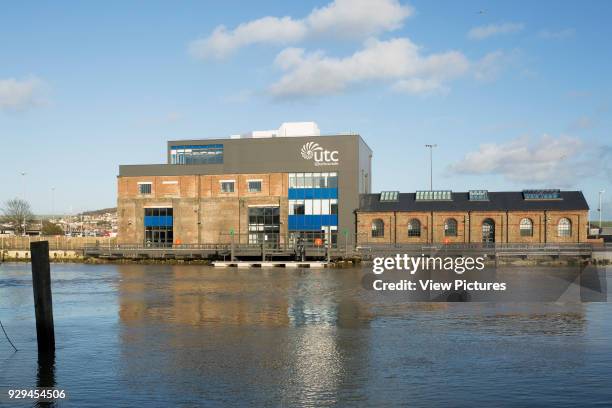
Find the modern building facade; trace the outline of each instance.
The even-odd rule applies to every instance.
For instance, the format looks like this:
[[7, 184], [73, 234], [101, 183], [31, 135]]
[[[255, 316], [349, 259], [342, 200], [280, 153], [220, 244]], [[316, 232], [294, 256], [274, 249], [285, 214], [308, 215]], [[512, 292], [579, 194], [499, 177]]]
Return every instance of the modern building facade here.
[[320, 238], [323, 243], [333, 242], [340, 232], [352, 236], [355, 232], [355, 212], [359, 206], [359, 196], [371, 192], [371, 167], [372, 151], [358, 134], [321, 136], [316, 125], [312, 122], [283, 124], [278, 130], [254, 132], [223, 139], [185, 140], [169, 141], [167, 147], [167, 163], [147, 165], [120, 165], [118, 180], [118, 202], [119, 242], [124, 243], [146, 243], [152, 246], [167, 246], [179, 244], [201, 244], [230, 242], [257, 243], [306, 237], [310, 239]]
[[357, 240], [359, 244], [466, 243], [577, 243], [587, 242], [588, 218], [588, 205], [581, 191], [539, 190], [525, 190], [517, 192], [489, 192], [485, 190], [474, 190], [467, 192], [435, 191], [418, 191], [414, 193], [400, 193], [396, 191], [362, 195], [356, 220], [357, 226]]

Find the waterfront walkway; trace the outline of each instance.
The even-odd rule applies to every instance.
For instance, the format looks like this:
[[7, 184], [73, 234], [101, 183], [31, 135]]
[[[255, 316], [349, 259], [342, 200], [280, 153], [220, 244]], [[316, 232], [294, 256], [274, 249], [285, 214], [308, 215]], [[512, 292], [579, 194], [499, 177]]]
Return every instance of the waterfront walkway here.
[[484, 255], [495, 258], [512, 257], [520, 258], [541, 257], [574, 257], [587, 259], [591, 258], [594, 250], [592, 244], [436, 244], [414, 245], [386, 245], [382, 244], [357, 246], [333, 246], [329, 248], [318, 246], [306, 246], [302, 248], [290, 247], [268, 247], [258, 244], [234, 244], [175, 245], [171, 247], [155, 248], [134, 244], [133, 245], [97, 246], [87, 246], [83, 248], [83, 256], [113, 259], [183, 259], [187, 260], [210, 259], [225, 261], [248, 260], [274, 261], [289, 260], [323, 260], [330, 261], [357, 258], [367, 260], [380, 256], [391, 256], [399, 253], [414, 256], [465, 256]]

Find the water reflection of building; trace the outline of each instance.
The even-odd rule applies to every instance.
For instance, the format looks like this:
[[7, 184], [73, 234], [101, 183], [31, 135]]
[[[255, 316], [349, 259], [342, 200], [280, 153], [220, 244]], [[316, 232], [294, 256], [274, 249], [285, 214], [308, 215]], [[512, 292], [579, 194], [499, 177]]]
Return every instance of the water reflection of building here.
[[152, 365], [166, 373], [179, 373], [183, 382], [239, 381], [245, 384], [257, 383], [257, 389], [252, 391], [259, 402], [286, 401], [288, 405], [303, 405], [316, 396], [327, 395], [332, 402], [337, 399], [338, 389], [355, 370], [363, 370], [368, 359], [354, 359], [353, 355], [367, 355], [371, 340], [370, 336], [363, 336], [363, 331], [354, 329], [368, 326], [372, 316], [360, 295], [360, 271], [347, 271], [331, 274], [327, 271], [245, 270], [222, 271], [204, 267], [176, 266], [156, 266], [144, 268], [140, 266], [123, 265], [118, 267], [120, 272], [119, 295], [122, 344], [126, 376], [136, 375]]
[[[275, 280], [275, 290], [263, 291], [257, 278], [262, 276], [240, 271], [240, 278], [231, 279], [215, 274], [202, 278], [202, 268], [194, 266], [166, 266], [148, 267], [146, 273], [141, 266], [121, 266], [123, 276], [120, 286], [120, 314], [123, 322], [137, 322], [150, 319], [196, 326], [202, 324], [249, 324], [267, 326], [287, 326], [289, 321], [286, 311], [288, 309], [287, 300], [283, 295], [289, 282], [280, 275]], [[212, 271], [206, 267], [206, 272]]]
[[[210, 323], [235, 324], [246, 324], [281, 327], [320, 324], [350, 326], [369, 319], [371, 315], [353, 292], [359, 290], [359, 275], [351, 276], [321, 272], [311, 272], [315, 274], [325, 273], [325, 276], [316, 276], [311, 279], [304, 275], [296, 275], [281, 269], [259, 270], [255, 273], [247, 270], [221, 271], [199, 266], [148, 266], [146, 270], [142, 266], [122, 265], [119, 270], [122, 276], [120, 283], [120, 316], [123, 322], [135, 322], [149, 319], [166, 320], [183, 324], [196, 325]], [[349, 294], [344, 295], [347, 288], [356, 288]]]
[[[471, 338], [483, 342], [473, 344], [474, 349], [486, 348], [484, 355], [502, 350], [512, 351], [522, 335], [534, 336], [534, 344], [545, 350], [550, 341], [567, 343], [564, 336], [583, 336], [587, 322], [585, 307], [581, 304], [535, 303], [411, 303], [400, 297], [383, 296], [361, 288], [362, 271], [358, 270], [274, 270], [221, 270], [192, 266], [155, 266], [119, 265], [119, 298], [121, 323], [122, 373], [127, 379], [153, 375], [175, 381], [164, 385], [179, 395], [196, 395], [206, 402], [222, 389], [231, 394], [231, 401], [246, 406], [302, 406], [343, 405], [347, 384], [351, 385], [351, 399], [367, 398], [367, 391], [355, 385], [376, 381], [381, 372], [371, 369], [387, 361], [389, 354], [397, 356], [397, 371], [403, 370], [405, 364], [428, 364], [431, 349], [444, 352], [453, 348], [452, 339], [459, 339], [459, 349], [469, 350]], [[571, 351], [570, 364], [579, 364], [584, 360], [579, 342], [572, 346], [571, 339], [562, 349]], [[519, 281], [526, 276], [515, 273]], [[441, 344], [431, 346], [433, 340]], [[572, 280], [573, 272], [566, 276]]]

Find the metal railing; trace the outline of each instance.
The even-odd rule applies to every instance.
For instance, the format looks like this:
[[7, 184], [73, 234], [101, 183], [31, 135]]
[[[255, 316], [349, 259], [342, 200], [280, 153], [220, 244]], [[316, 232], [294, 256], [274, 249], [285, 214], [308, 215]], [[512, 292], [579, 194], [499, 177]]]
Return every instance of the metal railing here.
[[[112, 246], [112, 248], [130, 250], [146, 249], [157, 250], [170, 249], [179, 250], [221, 250], [229, 248], [230, 244], [221, 243], [189, 244], [175, 244], [163, 245], [145, 242], [143, 243], [123, 243]], [[104, 248], [104, 245], [88, 245], [83, 248]]]
[[517, 243], [459, 243], [437, 244], [423, 244], [376, 244], [358, 245], [356, 249], [358, 253], [371, 256], [378, 253], [406, 253], [423, 254], [444, 253], [452, 254], [473, 253], [478, 253], [494, 255], [514, 255], [518, 256], [527, 255], [538, 255], [555, 256], [566, 255], [587, 256], [591, 254], [593, 250], [592, 244], [586, 243], [553, 243], [539, 244]]
[[498, 249], [496, 250], [505, 249], [523, 249], [527, 248], [534, 249], [564, 249], [568, 248], [583, 249], [589, 249], [594, 246], [589, 243], [427, 243], [413, 244], [399, 243], [395, 244], [389, 243], [361, 243], [356, 247], [389, 248], [399, 248], [416, 249], [420, 248], [429, 249]]
[[332, 252], [337, 256], [351, 256], [355, 254], [355, 246], [351, 236], [334, 232], [330, 234], [315, 233], [287, 234], [256, 232], [258, 233], [234, 234], [220, 234], [219, 238], [217, 243], [190, 244], [176, 244], [147, 242], [111, 244], [105, 243], [88, 244], [81, 247], [86, 255], [113, 256], [126, 255], [130, 256], [145, 255], [154, 256], [215, 255], [232, 258], [236, 256], [251, 257], [260, 257], [264, 259], [270, 259], [274, 257], [293, 257], [297, 258], [316, 257], [330, 257]]
[[343, 248], [347, 247], [354, 248], [355, 241], [353, 236], [349, 234], [342, 234], [335, 231], [328, 233], [315, 231], [311, 232], [268, 233], [264, 232], [252, 232], [236, 234], [232, 234], [224, 233], [219, 235], [220, 242], [233, 243], [235, 247], [243, 248], [263, 246], [268, 249], [281, 251], [292, 250], [298, 246], [310, 249], [335, 248]]

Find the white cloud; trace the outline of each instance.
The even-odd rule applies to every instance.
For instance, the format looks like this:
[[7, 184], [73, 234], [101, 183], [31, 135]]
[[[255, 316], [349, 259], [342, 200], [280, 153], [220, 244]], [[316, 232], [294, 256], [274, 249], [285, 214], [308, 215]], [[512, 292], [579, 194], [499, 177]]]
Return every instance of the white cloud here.
[[575, 29], [571, 28], [564, 29], [557, 31], [552, 31], [545, 29], [540, 31], [537, 35], [541, 38], [546, 39], [556, 40], [569, 38], [575, 36]]
[[392, 87], [394, 91], [415, 94], [421, 94], [444, 93], [448, 92], [449, 88], [447, 87], [437, 79], [410, 78], [397, 81]]
[[288, 48], [280, 52], [276, 58], [275, 64], [286, 72], [281, 79], [270, 87], [270, 93], [276, 97], [296, 97], [321, 95], [337, 93], [355, 84], [370, 81], [395, 81], [394, 90], [416, 93], [442, 89], [443, 83], [464, 74], [468, 70], [470, 63], [461, 52], [453, 51], [425, 56], [421, 54], [420, 48], [406, 38], [397, 38], [386, 41], [372, 40], [366, 41], [364, 48], [345, 58], [329, 57], [320, 51], [308, 53], [298, 48]]
[[498, 50], [487, 54], [478, 61], [474, 63], [473, 72], [475, 79], [486, 82], [490, 82], [496, 80], [506, 68], [517, 64], [520, 57], [520, 51], [516, 50], [508, 52]]
[[7, 111], [12, 110], [24, 110], [40, 103], [39, 94], [42, 85], [42, 81], [36, 78], [32, 78], [21, 80], [13, 78], [7, 79], [0, 79], [0, 111], [3, 110]]
[[209, 37], [196, 40], [191, 43], [189, 48], [190, 52], [194, 57], [203, 59], [211, 57], [220, 59], [227, 56], [237, 49], [251, 44], [262, 43], [268, 43], [280, 45], [292, 43], [300, 40], [305, 36], [307, 29], [304, 22], [294, 20], [289, 17], [278, 18], [274, 17], [266, 17], [239, 25], [236, 29], [228, 31], [224, 26], [217, 27]]
[[476, 40], [480, 40], [485, 39], [489, 37], [501, 34], [505, 34], [514, 33], [518, 32], [524, 29], [524, 23], [509, 23], [502, 23], [492, 24], [484, 26], [475, 27], [471, 29], [468, 33], [468, 38]]
[[586, 168], [586, 147], [580, 139], [567, 136], [554, 137], [549, 135], [544, 135], [534, 142], [528, 137], [520, 137], [505, 143], [489, 143], [481, 145], [478, 150], [466, 154], [463, 159], [448, 168], [449, 173], [456, 174], [485, 175], [485, 174], [500, 175], [511, 181], [532, 185], [565, 187], [573, 185], [580, 176], [581, 172]]
[[241, 24], [233, 30], [229, 30], [224, 26], [218, 26], [211, 35], [193, 41], [189, 46], [189, 50], [192, 56], [203, 59], [212, 58], [224, 58], [239, 48], [254, 44], [265, 44], [284, 45], [297, 43], [308, 37], [326, 35], [348, 38], [366, 38], [371, 35], [386, 31], [394, 30], [400, 27], [405, 19], [413, 13], [412, 7], [400, 4], [398, 0], [336, 0], [326, 6], [315, 9], [304, 19], [294, 19], [288, 16], [280, 18], [269, 16]]
[[404, 20], [415, 12], [408, 5], [402, 5], [396, 0], [336, 0], [327, 6], [313, 10], [306, 20], [307, 24], [313, 33], [326, 34], [330, 33], [342, 37], [350, 37], [365, 38], [384, 31], [390, 31], [400, 28]]

